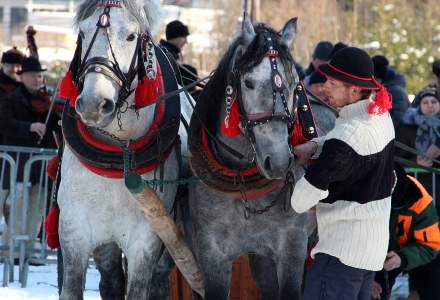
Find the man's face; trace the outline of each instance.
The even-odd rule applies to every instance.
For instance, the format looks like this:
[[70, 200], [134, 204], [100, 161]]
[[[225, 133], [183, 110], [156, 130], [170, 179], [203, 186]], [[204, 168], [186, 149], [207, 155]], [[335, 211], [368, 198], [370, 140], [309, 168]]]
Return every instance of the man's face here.
[[328, 103], [327, 95], [324, 89], [324, 84], [326, 83], [315, 83], [310, 85], [310, 89], [313, 94], [319, 98], [327, 103]]
[[349, 104], [353, 102], [353, 87], [342, 82], [327, 77], [327, 80], [322, 88], [327, 96], [328, 102], [331, 106], [335, 107], [340, 108]]
[[180, 49], [181, 51], [183, 48], [187, 43], [187, 37], [176, 37], [178, 38], [174, 38], [167, 41]]
[[43, 76], [41, 72], [26, 72], [21, 74], [21, 80], [22, 82], [25, 86], [28, 91], [32, 93], [35, 93], [40, 90], [40, 89], [43, 84]]
[[20, 64], [16, 64], [4, 63], [2, 66], [3, 72], [9, 77], [15, 80], [15, 81], [19, 81], [20, 79], [18, 73], [21, 69], [21, 65]]

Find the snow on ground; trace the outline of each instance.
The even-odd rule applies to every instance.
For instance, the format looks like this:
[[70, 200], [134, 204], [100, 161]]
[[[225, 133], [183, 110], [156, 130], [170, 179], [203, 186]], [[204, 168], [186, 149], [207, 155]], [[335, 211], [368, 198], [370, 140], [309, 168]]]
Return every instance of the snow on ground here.
[[[28, 279], [28, 284], [26, 288], [22, 288], [18, 280], [18, 267], [16, 267], [14, 275], [16, 280], [7, 287], [0, 287], [0, 300], [54, 300], [58, 299], [57, 280], [57, 274], [56, 265], [41, 266], [30, 266], [30, 271]], [[98, 287], [100, 275], [94, 266], [89, 266], [87, 271], [86, 286], [86, 290], [84, 296], [84, 300], [97, 300], [101, 299], [99, 295]], [[399, 276], [393, 288], [393, 294], [390, 300], [405, 299], [408, 295], [408, 276]], [[3, 264], [0, 264], [0, 277], [3, 273]]]
[[[28, 279], [28, 284], [26, 288], [22, 288], [18, 280], [18, 267], [16, 267], [14, 275], [15, 279], [13, 283], [10, 283], [8, 287], [0, 287], [0, 299], [5, 300], [54, 300], [58, 299], [57, 278], [57, 274], [56, 265], [41, 266], [30, 266], [30, 271]], [[97, 300], [101, 299], [99, 295], [98, 287], [99, 279], [99, 274], [94, 265], [89, 267], [87, 271], [86, 286], [86, 290], [84, 296], [84, 300]], [[3, 264], [0, 264], [0, 278], [2, 281], [3, 268]]]

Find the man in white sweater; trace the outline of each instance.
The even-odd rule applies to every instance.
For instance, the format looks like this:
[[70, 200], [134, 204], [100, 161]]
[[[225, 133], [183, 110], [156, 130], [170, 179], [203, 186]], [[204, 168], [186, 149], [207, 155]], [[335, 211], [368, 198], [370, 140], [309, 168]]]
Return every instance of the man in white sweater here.
[[326, 135], [294, 148], [299, 164], [304, 164], [311, 158], [317, 158], [308, 168], [304, 177], [297, 182], [291, 201], [294, 210], [300, 214], [316, 206], [319, 242], [313, 250], [314, 263], [306, 278], [303, 300], [369, 300], [375, 271], [381, 270], [387, 253], [389, 234], [389, 218], [391, 206], [391, 193], [393, 181], [393, 161], [394, 127], [388, 111], [391, 107], [391, 100], [385, 88], [375, 80], [372, 60], [366, 52], [358, 48], [348, 47], [337, 52], [328, 64], [320, 66], [318, 70], [328, 78], [324, 86], [331, 105], [340, 109], [339, 117], [336, 121], [335, 128]]

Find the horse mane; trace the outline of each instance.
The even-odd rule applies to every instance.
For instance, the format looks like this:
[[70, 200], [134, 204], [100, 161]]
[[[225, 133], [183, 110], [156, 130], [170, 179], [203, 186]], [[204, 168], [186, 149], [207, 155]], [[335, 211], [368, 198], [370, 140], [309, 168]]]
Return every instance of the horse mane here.
[[[121, 3], [126, 10], [136, 19], [141, 29], [144, 31], [152, 33], [152, 36], [156, 34], [161, 24], [161, 20], [163, 15], [163, 11], [160, 4], [160, 0], [121, 0]], [[79, 22], [89, 17], [96, 11], [97, 5], [102, 3], [104, 0], [84, 0], [79, 6], [76, 13], [74, 20], [74, 24], [77, 28]]]
[[[207, 84], [199, 98], [198, 102], [203, 104], [204, 116], [204, 122], [211, 132], [217, 132], [216, 126], [218, 122], [218, 118], [222, 104], [225, 100], [225, 92], [228, 75], [230, 71], [231, 62], [238, 47], [240, 47], [243, 43], [242, 37], [240, 36], [235, 39], [222, 58], [219, 63], [211, 78]], [[254, 28], [256, 35], [244, 54], [237, 57], [234, 69], [242, 74], [248, 72], [261, 63], [267, 53], [266, 36], [271, 36], [274, 47], [279, 52], [280, 58], [286, 70], [290, 70], [286, 67], [293, 65], [294, 61], [292, 56], [286, 44], [283, 42], [280, 34], [270, 27], [262, 23], [258, 23]], [[292, 81], [292, 78], [287, 79]]]

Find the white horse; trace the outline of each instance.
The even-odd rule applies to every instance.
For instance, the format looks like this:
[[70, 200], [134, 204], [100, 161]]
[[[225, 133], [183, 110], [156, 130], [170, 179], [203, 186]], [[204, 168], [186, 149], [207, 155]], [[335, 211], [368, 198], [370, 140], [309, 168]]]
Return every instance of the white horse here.
[[[83, 299], [86, 269], [89, 257], [93, 254], [98, 257], [99, 264], [103, 264], [103, 257], [113, 258], [119, 254], [114, 249], [115, 243], [120, 247], [128, 260], [127, 299], [147, 299], [154, 265], [158, 258], [162, 244], [139, 208], [138, 204], [124, 185], [124, 180], [104, 177], [93, 172], [80, 161], [79, 151], [72, 146], [66, 137], [67, 143], [62, 156], [61, 181], [58, 196], [60, 211], [59, 231], [64, 265], [62, 293], [60, 299]], [[86, 0], [79, 7], [76, 17], [76, 21], [81, 39], [81, 60], [83, 68], [78, 76], [80, 91], [75, 104], [75, 110], [88, 130], [93, 139], [112, 145], [119, 146], [122, 141], [139, 140], [148, 133], [154, 121], [158, 103], [136, 110], [131, 108], [135, 102], [134, 91], [138, 82], [137, 76], [133, 76], [133, 66], [142, 65], [138, 60], [139, 40], [143, 34], [149, 34], [157, 29], [161, 13], [159, 0], [121, 0], [121, 7], [113, 6], [109, 10], [99, 4], [103, 1], [93, 0]], [[176, 180], [179, 175], [179, 163], [178, 152], [174, 146], [159, 167], [142, 175], [144, 179], [150, 180], [161, 175], [164, 180]], [[176, 185], [168, 185], [157, 191], [168, 211], [173, 207], [176, 191]], [[186, 102], [181, 101], [185, 106], [185, 113], [188, 120], [191, 113]], [[121, 74], [130, 79], [126, 83], [128, 87], [121, 83]], [[156, 73], [157, 48], [155, 48], [153, 68]], [[126, 88], [133, 93], [122, 93], [122, 88]], [[97, 29], [98, 19], [100, 24], [108, 27]], [[108, 246], [112, 251], [99, 251]], [[121, 94], [125, 100], [121, 107]], [[120, 285], [123, 290], [123, 282], [114, 282]], [[108, 14], [103, 16], [105, 10]]]

